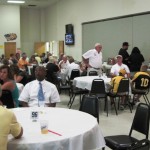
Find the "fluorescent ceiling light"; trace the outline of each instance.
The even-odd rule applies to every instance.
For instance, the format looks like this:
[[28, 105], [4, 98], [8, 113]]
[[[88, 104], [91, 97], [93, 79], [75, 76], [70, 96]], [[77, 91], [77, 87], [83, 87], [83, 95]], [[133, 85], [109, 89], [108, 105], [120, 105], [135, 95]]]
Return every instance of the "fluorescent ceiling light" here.
[[7, 1], [7, 3], [17, 3], [22, 4], [20, 3], [25, 3], [25, 1], [14, 1], [10, 0], [12, 1]]

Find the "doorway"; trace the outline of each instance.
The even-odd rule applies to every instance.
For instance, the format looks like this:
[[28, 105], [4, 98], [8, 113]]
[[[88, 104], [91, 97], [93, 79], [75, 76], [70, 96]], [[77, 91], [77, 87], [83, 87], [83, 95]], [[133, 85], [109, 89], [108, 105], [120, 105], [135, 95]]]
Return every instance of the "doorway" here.
[[34, 45], [34, 53], [37, 53], [40, 57], [42, 53], [46, 53], [45, 52], [46, 47], [45, 49], [46, 42], [35, 42]]
[[10, 58], [10, 54], [16, 54], [16, 42], [4, 42], [4, 52], [5, 58], [9, 59]]

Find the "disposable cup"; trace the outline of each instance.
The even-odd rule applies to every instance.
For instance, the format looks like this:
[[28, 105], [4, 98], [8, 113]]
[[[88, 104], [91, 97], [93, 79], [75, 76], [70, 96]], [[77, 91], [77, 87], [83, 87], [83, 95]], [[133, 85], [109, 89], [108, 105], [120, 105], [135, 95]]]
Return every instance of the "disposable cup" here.
[[48, 120], [40, 120], [41, 133], [43, 134], [47, 134], [48, 132]]

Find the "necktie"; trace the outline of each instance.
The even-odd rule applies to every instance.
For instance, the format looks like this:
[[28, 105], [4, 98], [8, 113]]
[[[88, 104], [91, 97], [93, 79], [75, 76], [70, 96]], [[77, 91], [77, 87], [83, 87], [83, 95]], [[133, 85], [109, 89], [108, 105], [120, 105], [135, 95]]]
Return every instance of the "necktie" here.
[[[38, 96], [39, 106], [44, 105], [44, 95], [41, 82], [39, 82], [39, 87]], [[42, 103], [43, 103], [43, 104], [42, 105]]]

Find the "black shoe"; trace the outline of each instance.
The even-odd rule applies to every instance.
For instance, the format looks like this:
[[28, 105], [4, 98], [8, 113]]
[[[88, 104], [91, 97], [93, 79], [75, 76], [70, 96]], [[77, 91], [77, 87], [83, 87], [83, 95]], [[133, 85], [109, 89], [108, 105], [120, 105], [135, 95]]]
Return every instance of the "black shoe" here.
[[120, 106], [120, 110], [124, 110], [124, 105], [122, 103]]
[[135, 101], [133, 101], [131, 102], [128, 103], [131, 105], [132, 109], [135, 104], [136, 104]]

